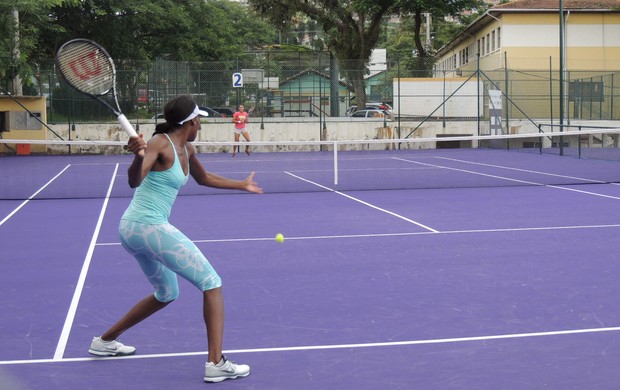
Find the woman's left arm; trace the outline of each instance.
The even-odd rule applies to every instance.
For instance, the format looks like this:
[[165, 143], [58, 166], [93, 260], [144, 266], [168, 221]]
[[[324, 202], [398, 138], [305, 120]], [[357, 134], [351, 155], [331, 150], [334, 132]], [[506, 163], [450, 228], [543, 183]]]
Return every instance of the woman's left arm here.
[[207, 172], [196, 156], [194, 145], [188, 144], [189, 159], [190, 167], [190, 174], [198, 184], [210, 187], [224, 189], [233, 189], [257, 193], [263, 193], [263, 191], [253, 179], [255, 174], [256, 173], [252, 172], [243, 180], [235, 180], [223, 177], [213, 173]]

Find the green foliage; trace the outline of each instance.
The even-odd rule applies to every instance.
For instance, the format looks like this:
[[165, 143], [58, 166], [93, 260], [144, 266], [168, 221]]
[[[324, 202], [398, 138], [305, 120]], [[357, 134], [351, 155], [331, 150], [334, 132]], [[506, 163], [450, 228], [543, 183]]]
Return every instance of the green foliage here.
[[429, 12], [432, 16], [433, 22], [443, 26], [450, 25], [444, 21], [449, 16], [457, 20], [462, 17], [464, 10], [476, 11], [485, 7], [484, 1], [480, 0], [399, 0], [399, 8], [401, 12], [408, 13], [413, 16], [414, 20], [413, 30], [414, 34], [415, 51], [417, 52], [417, 56], [423, 59], [426, 57], [432, 57], [433, 49], [440, 47], [435, 43], [430, 47], [426, 47], [422, 42], [421, 26], [424, 21], [422, 15]]
[[[462, 10], [475, 8], [482, 4], [482, 0], [349, 0], [345, 1], [327, 0], [248, 0], [252, 7], [262, 16], [283, 30], [295, 24], [300, 14], [316, 22], [322, 30], [327, 47], [339, 61], [341, 71], [353, 86], [357, 98], [361, 105], [365, 102], [365, 83], [366, 67], [372, 51], [382, 38], [388, 48], [398, 53], [414, 53], [413, 56], [404, 56], [407, 68], [418, 71], [418, 76], [426, 76], [432, 67], [432, 48], [424, 45], [421, 38], [422, 15], [430, 12], [437, 21], [446, 16], [460, 15]], [[408, 31], [402, 30], [390, 35], [385, 28], [386, 18], [393, 14], [412, 15], [404, 18], [408, 23]]]
[[222, 0], [211, 1], [197, 0], [187, 0], [182, 2], [171, 0], [134, 0], [130, 2], [122, 0], [90, 0], [73, 7], [57, 7], [52, 10], [58, 24], [66, 29], [66, 33], [53, 35], [46, 44], [53, 50], [60, 43], [79, 36], [97, 41], [109, 50], [112, 56], [119, 59], [128, 58], [135, 60], [152, 60], [159, 56], [176, 60], [197, 61], [218, 60], [234, 57], [233, 53], [264, 44], [274, 36], [274, 31], [267, 25], [248, 14], [243, 7], [238, 4]]
[[287, 26], [293, 24], [298, 15], [302, 15], [316, 22], [322, 30], [327, 47], [339, 61], [341, 71], [352, 85], [355, 91], [359, 104], [366, 104], [364, 75], [369, 58], [379, 39], [384, 16], [396, 11], [397, 0], [353, 0], [341, 1], [331, 0], [327, 1], [315, 0], [249, 0], [250, 5], [262, 16], [283, 29]]
[[[153, 61], [160, 56], [170, 60], [192, 61], [232, 60], [240, 53], [274, 42], [277, 31], [238, 3], [222, 0], [131, 0], [0, 0], [0, 78], [3, 87], [9, 85], [15, 75], [20, 75], [26, 84], [37, 74], [37, 68], [51, 68], [56, 51], [64, 42], [77, 37], [91, 39], [103, 45], [119, 63], [130, 61]], [[14, 54], [16, 36], [18, 35], [20, 54], [17, 58]], [[13, 16], [14, 8], [18, 12], [20, 22], [18, 31]]]
[[450, 21], [440, 20], [436, 20], [434, 23], [434, 29], [435, 33], [433, 41], [433, 50], [436, 51], [444, 46], [450, 42], [466, 25], [459, 23]]
[[[124, 73], [120, 83], [120, 92], [127, 100], [128, 110], [133, 110], [138, 86], [148, 82], [165, 82], [166, 72], [147, 71], [165, 62], [184, 61], [198, 71], [212, 72], [205, 63], [219, 61], [218, 78], [228, 81], [230, 69], [263, 68], [268, 76], [284, 79], [305, 68], [325, 70], [329, 61], [326, 55], [305, 55], [309, 48], [294, 45], [268, 46], [276, 42], [282, 43], [282, 37], [293, 37], [293, 43], [302, 37], [298, 34], [291, 34], [292, 26], [304, 31], [321, 32], [320, 39], [313, 42], [315, 49], [327, 49], [339, 60], [340, 70], [353, 87], [360, 103], [365, 99], [364, 77], [371, 52], [379, 42], [385, 43], [389, 53], [398, 53], [403, 69], [430, 68], [433, 51], [421, 44], [421, 13], [428, 12], [433, 14], [436, 33], [433, 48], [449, 40], [455, 26], [439, 23], [444, 15], [458, 15], [461, 9], [475, 7], [477, 0], [249, 0], [252, 8], [225, 0], [0, 0], [0, 86], [8, 89], [15, 75], [20, 75], [24, 83], [24, 91], [36, 91], [35, 85], [45, 83], [56, 89], [56, 80], [39, 78], [39, 70], [52, 69], [55, 52], [64, 42], [77, 37], [92, 39], [107, 48]], [[225, 96], [230, 86], [227, 81], [220, 84], [209, 83], [210, 96]], [[408, 15], [399, 29], [386, 24], [392, 14]], [[279, 61], [294, 60], [295, 68], [284, 69]], [[254, 50], [271, 49], [270, 59]], [[16, 26], [12, 11], [17, 9], [20, 23]], [[15, 37], [19, 37], [19, 56], [15, 55]]]
[[2, 88], [8, 90], [13, 78], [19, 74], [27, 88], [32, 84], [32, 76], [36, 75], [38, 67], [45, 56], [40, 50], [39, 45], [40, 37], [43, 32], [42, 26], [51, 22], [48, 12], [51, 7], [62, 4], [71, 4], [75, 1], [45, 0], [0, 0], [0, 84]]

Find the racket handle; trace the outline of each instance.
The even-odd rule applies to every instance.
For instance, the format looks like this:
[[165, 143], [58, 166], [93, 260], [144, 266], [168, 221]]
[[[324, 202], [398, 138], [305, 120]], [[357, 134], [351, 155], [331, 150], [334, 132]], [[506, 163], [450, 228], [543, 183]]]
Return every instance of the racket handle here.
[[133, 137], [137, 137], [137, 134], [133, 127], [130, 123], [129, 121], [124, 114], [120, 114], [117, 118], [123, 128], [129, 136], [130, 138]]

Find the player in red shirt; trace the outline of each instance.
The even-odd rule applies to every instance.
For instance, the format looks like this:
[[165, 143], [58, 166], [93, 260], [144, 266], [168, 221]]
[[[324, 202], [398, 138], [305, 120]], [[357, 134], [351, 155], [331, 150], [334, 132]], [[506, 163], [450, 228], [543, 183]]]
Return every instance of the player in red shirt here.
[[[233, 118], [233, 122], [235, 123], [234, 136], [234, 141], [238, 143], [240, 139], [240, 135], [244, 135], [243, 136], [248, 143], [250, 140], [249, 132], [246, 129], [246, 123], [248, 122], [249, 116], [245, 109], [243, 105], [239, 105], [238, 111], [234, 113]], [[233, 151], [232, 156], [235, 157], [236, 151], [240, 151], [240, 145], [233, 145]], [[246, 146], [245, 152], [249, 157], [250, 153], [250, 147]]]

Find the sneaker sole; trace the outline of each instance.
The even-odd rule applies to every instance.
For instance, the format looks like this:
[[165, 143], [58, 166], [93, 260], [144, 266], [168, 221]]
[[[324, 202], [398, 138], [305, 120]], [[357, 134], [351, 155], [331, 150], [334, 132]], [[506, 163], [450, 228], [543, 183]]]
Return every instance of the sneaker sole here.
[[128, 356], [133, 355], [136, 351], [129, 353], [113, 352], [101, 351], [90, 349], [89, 348], [89, 353], [96, 356]]
[[204, 377], [204, 381], [206, 382], [213, 383], [218, 383], [228, 379], [234, 379], [247, 377], [250, 373], [249, 371], [248, 373], [234, 376], [230, 376], [210, 377]]

